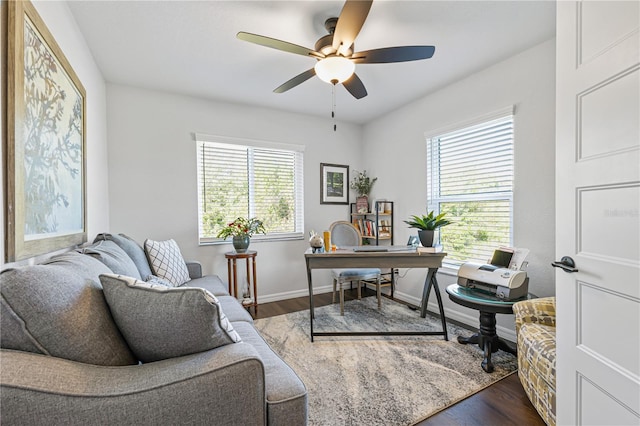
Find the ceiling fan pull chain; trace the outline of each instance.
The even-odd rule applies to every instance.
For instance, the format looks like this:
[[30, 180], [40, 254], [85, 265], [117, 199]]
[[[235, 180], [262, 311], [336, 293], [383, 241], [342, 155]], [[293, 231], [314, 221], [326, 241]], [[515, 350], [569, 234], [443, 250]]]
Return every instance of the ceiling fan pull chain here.
[[335, 98], [335, 89], [336, 85], [335, 82], [332, 86], [332, 111], [331, 115], [334, 123], [333, 127], [335, 132], [337, 129], [335, 114], [336, 105]]

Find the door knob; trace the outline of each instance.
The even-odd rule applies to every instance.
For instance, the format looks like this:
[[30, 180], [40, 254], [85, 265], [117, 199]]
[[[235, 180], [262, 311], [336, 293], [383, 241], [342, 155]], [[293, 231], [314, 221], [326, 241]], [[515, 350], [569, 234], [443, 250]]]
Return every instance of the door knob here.
[[560, 268], [565, 271], [565, 272], [570, 273], [578, 272], [578, 270], [575, 266], [575, 262], [574, 261], [571, 257], [567, 256], [563, 256], [560, 261], [555, 261], [550, 264], [554, 267]]

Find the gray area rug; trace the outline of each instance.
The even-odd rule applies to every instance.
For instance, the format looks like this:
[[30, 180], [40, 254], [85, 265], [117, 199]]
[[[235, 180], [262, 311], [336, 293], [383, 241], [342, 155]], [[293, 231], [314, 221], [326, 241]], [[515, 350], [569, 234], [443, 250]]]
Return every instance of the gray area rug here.
[[[256, 326], [270, 346], [290, 365], [306, 385], [309, 397], [309, 425], [412, 425], [505, 377], [517, 369], [516, 356], [500, 351], [492, 355], [495, 372], [488, 374], [481, 369], [482, 353], [477, 345], [461, 345], [456, 340], [457, 335], [470, 336], [473, 332], [448, 323], [449, 341], [444, 341], [442, 336], [356, 336], [316, 337], [312, 344], [309, 335], [309, 311], [302, 311], [254, 321]], [[314, 323], [315, 331], [404, 330], [440, 330], [440, 320], [428, 314], [424, 319], [405, 305], [383, 298], [382, 310], [378, 311], [375, 297], [345, 302], [345, 317], [340, 317], [338, 304], [317, 308]]]

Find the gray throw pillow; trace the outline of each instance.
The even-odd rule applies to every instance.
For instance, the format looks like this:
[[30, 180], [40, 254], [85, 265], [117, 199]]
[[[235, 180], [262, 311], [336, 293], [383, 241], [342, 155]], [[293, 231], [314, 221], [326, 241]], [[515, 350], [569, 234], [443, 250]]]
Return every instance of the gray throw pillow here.
[[112, 241], [103, 240], [94, 243], [89, 246], [78, 249], [79, 252], [93, 257], [107, 266], [114, 273], [133, 277], [139, 279], [141, 279], [138, 269], [130, 257], [116, 244]]
[[224, 313], [216, 297], [205, 289], [188, 287], [167, 287], [159, 284], [147, 283], [127, 277], [104, 273], [100, 278], [106, 299], [116, 323], [135, 355], [143, 362], [151, 362], [206, 351], [224, 345], [237, 342], [241, 340]]
[[52, 258], [44, 264], [11, 268], [0, 272], [0, 313], [1, 325], [0, 342], [2, 348], [33, 352], [90, 364], [111, 366], [135, 364], [136, 360], [116, 326], [104, 297], [98, 275], [111, 272], [105, 265], [91, 257], [74, 252], [69, 252]]
[[103, 240], [107, 240], [112, 241], [116, 244], [129, 256], [136, 266], [139, 272], [140, 277], [145, 278], [152, 274], [144, 249], [136, 241], [124, 234], [117, 234], [101, 233], [96, 236], [93, 243]]
[[172, 239], [164, 241], [156, 241], [147, 239], [144, 244], [145, 252], [154, 275], [170, 282], [175, 286], [179, 286], [190, 281], [190, 275], [185, 261], [176, 242]]

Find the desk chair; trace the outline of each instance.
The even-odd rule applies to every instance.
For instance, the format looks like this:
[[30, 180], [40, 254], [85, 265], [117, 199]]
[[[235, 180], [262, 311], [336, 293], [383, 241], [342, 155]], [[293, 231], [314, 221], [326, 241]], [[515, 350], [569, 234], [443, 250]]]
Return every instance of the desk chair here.
[[[351, 286], [353, 282], [357, 282], [357, 298], [361, 299], [361, 280], [375, 280], [378, 305], [379, 310], [381, 307], [381, 272], [379, 268], [355, 268], [351, 269], [332, 269], [333, 281], [332, 303], [335, 303], [335, 295], [338, 284], [340, 293], [340, 314], [344, 316], [344, 287], [348, 282]], [[337, 221], [330, 225], [331, 239], [331, 244], [341, 247], [357, 246], [361, 245], [362, 238], [360, 231], [347, 221]]]

